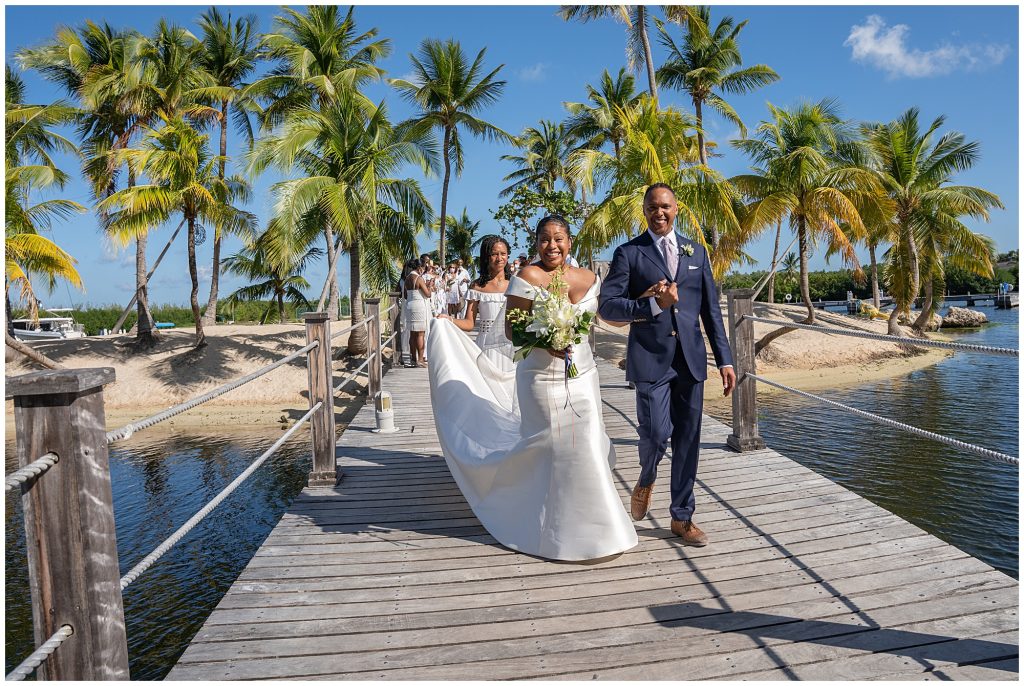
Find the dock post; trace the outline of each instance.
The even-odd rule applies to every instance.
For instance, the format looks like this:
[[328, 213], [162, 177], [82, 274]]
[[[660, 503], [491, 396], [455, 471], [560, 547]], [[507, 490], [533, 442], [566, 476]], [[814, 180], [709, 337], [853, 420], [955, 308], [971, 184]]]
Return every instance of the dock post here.
[[308, 487], [334, 487], [341, 478], [336, 466], [335, 451], [335, 431], [333, 399], [332, 357], [330, 331], [330, 312], [316, 311], [303, 314], [307, 344], [316, 341], [320, 344], [307, 353], [308, 382], [310, 407], [321, 401], [322, 407], [310, 418], [313, 455], [312, 468], [308, 480]]
[[376, 397], [381, 388], [382, 372], [382, 365], [380, 323], [380, 298], [367, 298], [364, 300], [367, 324], [368, 346], [367, 354], [370, 361], [368, 368], [368, 398], [370, 402], [376, 402]]
[[392, 358], [389, 368], [396, 366], [401, 364], [402, 344], [402, 304], [400, 300], [401, 296], [400, 292], [396, 291], [389, 294], [390, 302], [397, 305], [392, 319], [391, 334], [395, 335], [391, 345], [392, 351]]
[[105, 423], [103, 386], [116, 380], [112, 367], [34, 372], [7, 379], [6, 397], [14, 399], [18, 463], [21, 468], [50, 452], [58, 456], [57, 463], [22, 487], [22, 493], [35, 642], [37, 648], [64, 625], [70, 625], [74, 633], [36, 670], [40, 680], [129, 680], [127, 641], [121, 590]]
[[754, 330], [752, 321], [743, 317], [753, 314], [754, 289], [731, 289], [726, 291], [728, 306], [730, 342], [733, 350], [737, 385], [732, 394], [732, 405], [733, 411], [732, 434], [727, 437], [727, 444], [735, 450], [742, 452], [764, 449], [767, 445], [759, 435], [757, 426], [756, 383], [754, 379], [746, 377], [747, 371], [756, 373]]

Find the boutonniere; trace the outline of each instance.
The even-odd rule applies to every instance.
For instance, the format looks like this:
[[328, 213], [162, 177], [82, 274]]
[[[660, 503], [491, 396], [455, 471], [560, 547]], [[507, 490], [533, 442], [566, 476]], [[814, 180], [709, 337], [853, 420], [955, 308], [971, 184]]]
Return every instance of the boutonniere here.
[[694, 249], [692, 245], [687, 244], [683, 244], [679, 246], [679, 257], [685, 256], [692, 257], [694, 253]]

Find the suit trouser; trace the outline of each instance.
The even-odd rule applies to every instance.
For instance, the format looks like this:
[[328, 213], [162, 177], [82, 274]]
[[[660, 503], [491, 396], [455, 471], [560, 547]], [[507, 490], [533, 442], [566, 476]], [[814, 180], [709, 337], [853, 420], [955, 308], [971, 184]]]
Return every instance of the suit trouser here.
[[671, 498], [670, 513], [673, 519], [687, 521], [691, 519], [695, 508], [694, 487], [698, 465], [703, 401], [703, 381], [697, 381], [690, 372], [681, 349], [677, 347], [673, 363], [662, 378], [654, 382], [635, 382], [637, 404], [640, 468], [640, 486], [650, 486], [655, 482], [659, 464], [671, 439]]

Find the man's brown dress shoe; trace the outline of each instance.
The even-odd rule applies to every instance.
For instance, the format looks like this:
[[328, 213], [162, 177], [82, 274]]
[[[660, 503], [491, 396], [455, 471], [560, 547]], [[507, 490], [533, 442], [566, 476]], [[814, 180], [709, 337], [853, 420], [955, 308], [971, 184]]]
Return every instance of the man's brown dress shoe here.
[[671, 531], [682, 538], [684, 545], [701, 547], [707, 545], [708, 541], [708, 537], [696, 524], [691, 521], [683, 521], [672, 519], [671, 524]]
[[645, 487], [641, 486], [637, 483], [632, 492], [631, 499], [631, 508], [630, 510], [633, 521], [637, 521], [642, 520], [647, 514], [649, 510], [653, 491], [653, 485]]

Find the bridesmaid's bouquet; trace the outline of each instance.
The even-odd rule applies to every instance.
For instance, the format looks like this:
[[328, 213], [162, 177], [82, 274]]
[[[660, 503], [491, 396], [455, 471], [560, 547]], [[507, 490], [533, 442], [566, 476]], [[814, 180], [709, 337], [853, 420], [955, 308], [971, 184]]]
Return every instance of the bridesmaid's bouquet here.
[[589, 333], [595, 314], [572, 303], [568, 297], [568, 286], [557, 270], [546, 289], [538, 288], [532, 311], [512, 310], [505, 313], [512, 332], [511, 342], [517, 348], [513, 360], [519, 362], [535, 349], [549, 349], [565, 352], [566, 378], [574, 378], [579, 374], [572, 357], [572, 345], [580, 343]]

